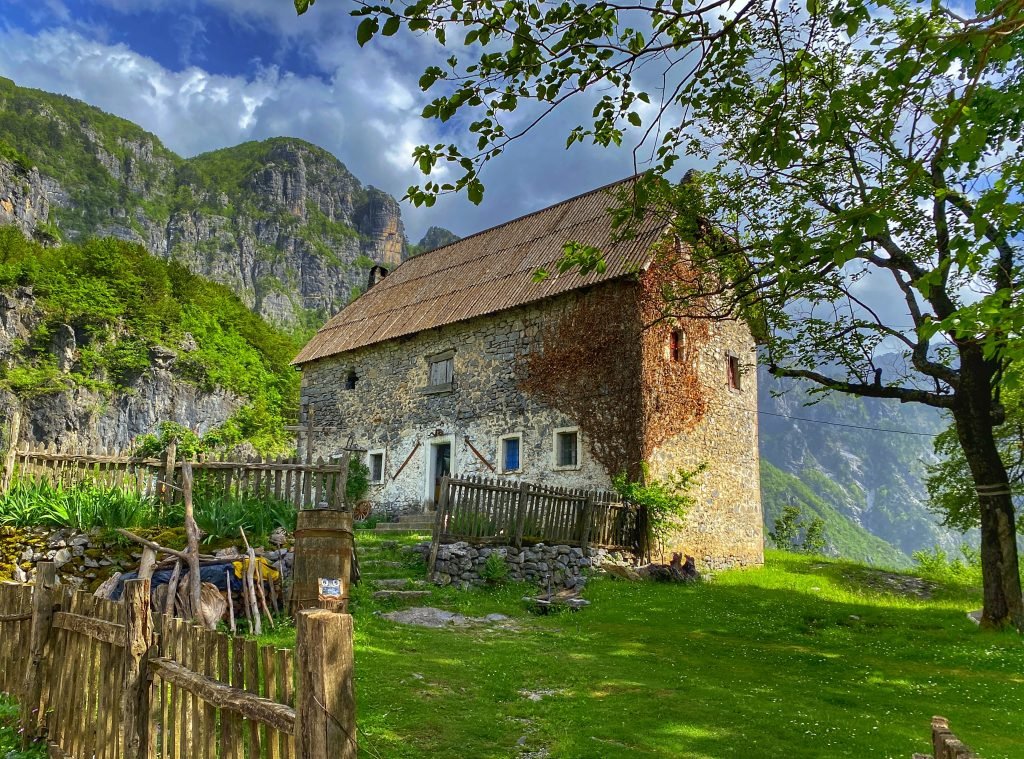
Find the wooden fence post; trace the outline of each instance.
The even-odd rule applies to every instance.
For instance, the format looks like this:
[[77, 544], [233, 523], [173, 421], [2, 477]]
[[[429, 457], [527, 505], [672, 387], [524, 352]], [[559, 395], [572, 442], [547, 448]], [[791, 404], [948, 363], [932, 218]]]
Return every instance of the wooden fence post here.
[[23, 748], [27, 749], [32, 740], [38, 735], [40, 703], [42, 689], [45, 648], [51, 633], [56, 594], [56, 563], [48, 561], [37, 563], [32, 602], [32, 614], [30, 638], [30, 658], [27, 667], [21, 701], [21, 723]]
[[150, 580], [127, 580], [124, 589], [126, 647], [122, 698], [120, 705], [124, 752], [123, 759], [144, 759], [148, 754], [147, 738], [149, 734], [149, 683], [146, 663], [153, 636], [152, 619], [150, 607]]
[[17, 447], [21, 425], [21, 408], [15, 408], [10, 418], [6, 435], [0, 446], [2, 453], [3, 470], [0, 476], [0, 493], [6, 493], [12, 483], [17, 454]]
[[429, 555], [427, 576], [429, 580], [433, 575], [437, 557], [444, 521], [444, 516], [449, 506], [450, 500], [450, 477], [446, 476], [442, 478], [440, 489], [440, 498], [436, 510], [430, 555]]
[[298, 691], [296, 695], [296, 722], [295, 739], [297, 759], [355, 759], [357, 755], [356, 726], [356, 707], [353, 683], [353, 666], [352, 619], [349, 614], [309, 608], [300, 612], [297, 618]]
[[163, 501], [169, 506], [173, 501], [175, 496], [174, 490], [176, 459], [176, 439], [172, 438], [169, 442], [165, 453], [165, 457], [163, 497]]
[[528, 507], [529, 483], [523, 479], [520, 484], [519, 494], [517, 506], [517, 512], [515, 533], [513, 543], [517, 549], [521, 549], [525, 527], [525, 523]]
[[593, 491], [588, 491], [586, 495], [586, 500], [584, 504], [582, 515], [582, 527], [580, 533], [580, 545], [585, 553], [589, 545], [595, 502], [595, 497]]

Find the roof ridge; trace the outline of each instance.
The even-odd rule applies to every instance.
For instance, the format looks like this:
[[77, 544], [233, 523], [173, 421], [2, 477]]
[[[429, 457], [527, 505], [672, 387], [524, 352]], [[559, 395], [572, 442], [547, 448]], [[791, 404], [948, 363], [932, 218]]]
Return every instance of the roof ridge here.
[[[401, 285], [435, 276], [443, 272], [459, 268], [467, 264], [489, 258], [495, 253], [499, 253], [508, 250], [511, 246], [504, 248], [500, 248], [492, 252], [482, 253], [471, 258], [411, 277], [399, 283]], [[364, 293], [360, 298], [368, 296], [372, 293], [376, 293], [377, 297], [387, 294], [387, 285], [391, 275], [383, 279], [374, 287]], [[356, 301], [354, 301], [332, 317], [323, 326], [320, 331], [338, 328], [344, 325], [330, 323], [343, 314], [351, 306], [355, 305]], [[570, 229], [585, 225], [604, 215], [603, 212], [575, 222], [565, 229]], [[424, 302], [430, 298], [422, 300], [412, 301], [409, 303], [386, 310], [393, 311], [417, 303]], [[474, 285], [470, 285], [465, 287], [455, 289], [454, 292], [460, 292], [470, 288]], [[544, 235], [539, 235], [530, 239], [526, 242], [531, 242], [540, 239]], [[504, 277], [513, 276], [515, 273], [509, 273]], [[398, 280], [391, 279], [392, 284]], [[583, 195], [590, 194], [585, 192]], [[552, 206], [548, 208], [553, 208], [556, 206]]]
[[481, 235], [489, 233], [506, 226], [530, 217], [578, 200], [588, 195], [595, 194], [617, 185], [636, 180], [642, 173], [637, 173], [627, 177], [613, 181], [535, 210], [507, 220], [488, 228], [483, 229], [434, 249], [411, 257], [402, 263], [430, 255], [458, 244], [466, 240], [470, 240]]

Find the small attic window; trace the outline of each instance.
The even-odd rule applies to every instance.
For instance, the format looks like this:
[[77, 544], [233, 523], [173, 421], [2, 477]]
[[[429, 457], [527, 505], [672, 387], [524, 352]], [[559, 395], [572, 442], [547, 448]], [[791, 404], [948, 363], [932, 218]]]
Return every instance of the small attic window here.
[[354, 390], [358, 381], [358, 377], [354, 370], [350, 370], [345, 379], [344, 386], [346, 390]]

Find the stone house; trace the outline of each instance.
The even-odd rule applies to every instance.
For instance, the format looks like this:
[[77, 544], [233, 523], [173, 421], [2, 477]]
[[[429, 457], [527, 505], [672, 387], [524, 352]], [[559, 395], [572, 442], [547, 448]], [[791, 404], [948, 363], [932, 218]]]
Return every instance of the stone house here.
[[[600, 188], [405, 261], [327, 323], [294, 360], [302, 372], [302, 403], [315, 405], [316, 423], [344, 431], [318, 438], [316, 454], [335, 455], [348, 439], [366, 452], [375, 507], [388, 512], [431, 509], [444, 474], [476, 474], [571, 487], [606, 488], [618, 471], [639, 476], [645, 464], [651, 477], [705, 466], [692, 491], [698, 502], [664, 548], [688, 552], [706, 566], [753, 564], [763, 561], [763, 535], [759, 480], [755, 341], [745, 321], [665, 318], [661, 292], [687, 273], [685, 251], [666, 234], [666, 223], [650, 217], [630, 240], [616, 239], [609, 222], [610, 189]], [[607, 268], [584, 275], [574, 271], [537, 281], [538, 268], [554, 271], [568, 241], [601, 249]]]

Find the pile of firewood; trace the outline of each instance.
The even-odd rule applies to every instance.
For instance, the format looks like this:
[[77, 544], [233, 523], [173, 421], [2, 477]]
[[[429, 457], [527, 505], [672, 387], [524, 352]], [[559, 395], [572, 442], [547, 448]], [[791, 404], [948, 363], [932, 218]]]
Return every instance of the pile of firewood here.
[[[237, 631], [232, 588], [232, 562], [242, 560], [242, 616], [247, 618], [254, 633], [261, 634], [264, 616], [271, 629], [275, 626], [270, 606], [278, 611], [282, 608], [273, 581], [270, 585], [270, 605], [264, 588], [263, 561], [258, 559], [243, 530], [241, 536], [246, 548], [246, 554], [227, 557], [206, 555], [199, 552], [200, 531], [195, 520], [192, 493], [193, 477], [190, 463], [184, 462], [182, 469], [182, 489], [185, 508], [184, 523], [188, 547], [182, 551], [163, 546], [122, 529], [117, 530], [121, 535], [143, 546], [143, 554], [137, 574], [138, 579], [151, 579], [155, 571], [173, 567], [169, 582], [156, 588], [153, 593], [152, 602], [155, 609], [167, 615], [188, 618], [212, 630], [228, 611], [230, 630]], [[201, 566], [224, 565], [226, 590], [224, 596], [213, 583], [201, 582]], [[108, 597], [118, 585], [121, 575], [114, 575], [95, 592], [97, 596]], [[156, 556], [162, 554], [170, 557], [157, 565]]]
[[631, 581], [639, 581], [647, 579], [663, 582], [691, 582], [699, 580], [701, 576], [695, 565], [694, 557], [688, 555], [684, 557], [679, 553], [673, 553], [672, 558], [669, 564], [659, 564], [651, 563], [643, 566], [633, 567], [619, 564], [605, 563], [601, 567], [607, 574]]

